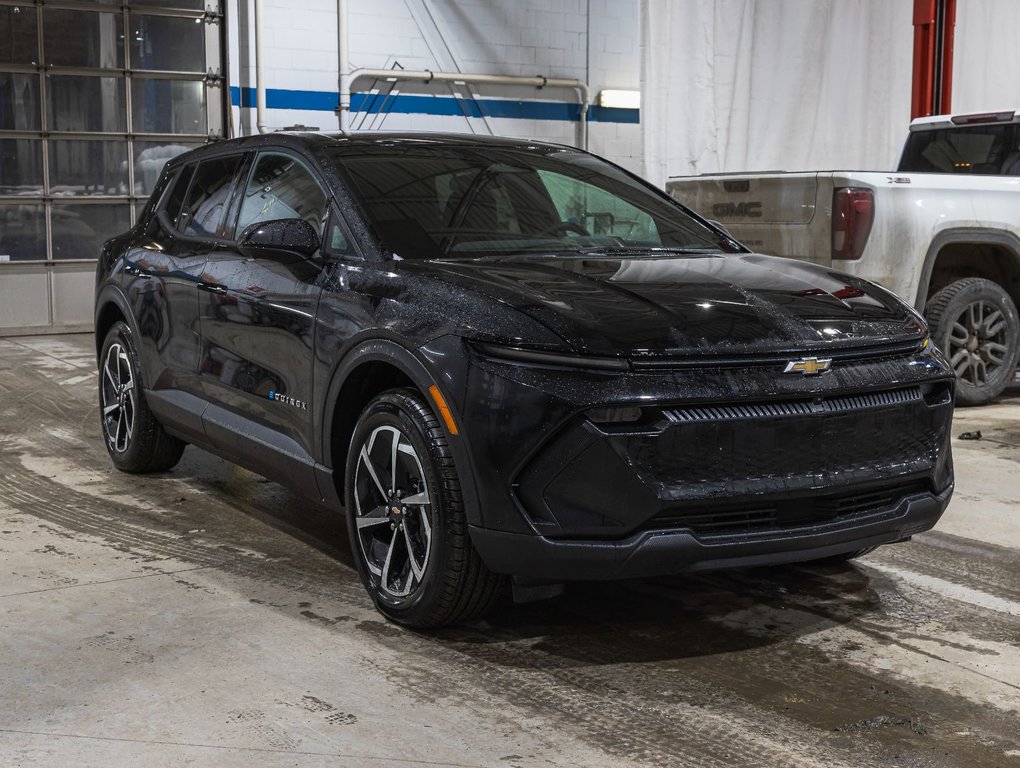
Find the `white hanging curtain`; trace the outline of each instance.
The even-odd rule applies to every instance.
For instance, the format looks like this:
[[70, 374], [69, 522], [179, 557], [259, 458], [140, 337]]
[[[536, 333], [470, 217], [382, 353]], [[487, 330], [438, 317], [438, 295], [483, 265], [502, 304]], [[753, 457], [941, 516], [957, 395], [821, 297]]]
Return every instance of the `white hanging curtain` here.
[[646, 176], [660, 187], [669, 176], [738, 171], [840, 169], [891, 170], [898, 157], [909, 124], [913, 34], [912, 0], [642, 0], [642, 124]]
[[1020, 46], [1017, 41], [1020, 30], [1020, 4], [1015, 0], [958, 0], [955, 35], [952, 110], [956, 112], [976, 112], [1006, 109], [1020, 109]]

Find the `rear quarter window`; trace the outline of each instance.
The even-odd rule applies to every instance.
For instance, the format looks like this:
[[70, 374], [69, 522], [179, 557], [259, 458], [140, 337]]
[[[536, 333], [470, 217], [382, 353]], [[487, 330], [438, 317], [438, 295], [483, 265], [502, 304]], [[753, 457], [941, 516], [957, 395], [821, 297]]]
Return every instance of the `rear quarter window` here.
[[201, 161], [195, 170], [176, 219], [176, 228], [185, 235], [197, 237], [224, 237], [223, 224], [235, 175], [243, 159], [242, 154]]
[[909, 135], [900, 165], [899, 171], [957, 174], [992, 175], [1020, 175], [1020, 151], [1018, 126], [1014, 124], [999, 124], [943, 129], [915, 131]]
[[172, 182], [172, 187], [166, 195], [162, 208], [168, 220], [176, 227], [184, 201], [185, 196], [195, 168], [195, 164], [190, 164], [181, 169]]

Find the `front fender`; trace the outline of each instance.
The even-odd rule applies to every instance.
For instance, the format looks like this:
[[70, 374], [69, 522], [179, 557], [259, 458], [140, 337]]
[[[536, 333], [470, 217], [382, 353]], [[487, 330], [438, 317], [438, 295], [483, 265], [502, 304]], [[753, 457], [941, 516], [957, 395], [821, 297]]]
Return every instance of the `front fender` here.
[[[428, 393], [430, 386], [437, 386], [449, 405], [455, 423], [463, 425], [458, 406], [463, 386], [456, 390], [449, 383], [457, 377], [443, 377], [429, 368], [427, 346], [421, 350], [412, 350], [392, 338], [376, 337], [357, 342], [333, 369], [322, 405], [322, 419], [316, 437], [318, 455], [323, 456], [323, 470], [319, 474], [320, 492], [323, 498], [343, 505], [334, 480], [334, 472], [342, 472], [346, 461], [346, 451], [341, 455], [334, 455], [334, 442], [332, 438], [333, 416], [340, 405], [340, 397], [345, 385], [359, 368], [367, 363], [380, 362], [394, 367], [406, 376], [435, 410], [435, 405]], [[459, 434], [448, 438], [459, 478], [467, 520], [472, 525], [482, 525], [482, 516], [475, 479], [474, 466], [467, 435], [461, 428]]]

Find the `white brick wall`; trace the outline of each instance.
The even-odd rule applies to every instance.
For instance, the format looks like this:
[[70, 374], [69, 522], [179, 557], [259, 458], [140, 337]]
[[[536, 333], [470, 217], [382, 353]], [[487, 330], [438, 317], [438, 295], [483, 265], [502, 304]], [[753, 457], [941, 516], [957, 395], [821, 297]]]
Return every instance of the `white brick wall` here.
[[[602, 88], [639, 88], [640, 74], [639, 0], [358, 0], [349, 0], [351, 67], [424, 69], [587, 79], [593, 101]], [[334, 0], [307, 0], [298, 5], [280, 0], [264, 0], [264, 67], [267, 89], [335, 94], [337, 90], [337, 20]], [[354, 115], [353, 124], [389, 130], [437, 130], [518, 136], [576, 144], [577, 124], [569, 121], [404, 114], [393, 112], [386, 115]], [[227, 12], [231, 86], [254, 89], [253, 0], [240, 0]], [[589, 127], [589, 149], [636, 171], [641, 166], [641, 131], [637, 124], [594, 122]], [[576, 94], [571, 90], [472, 86], [476, 98], [576, 103]], [[330, 131], [337, 130], [337, 119], [331, 111], [269, 108], [266, 119], [271, 130], [300, 123]], [[233, 108], [234, 134], [255, 132], [254, 109]], [[450, 87], [400, 82], [400, 93], [451, 96]], [[471, 98], [463, 86], [455, 87], [460, 96]]]

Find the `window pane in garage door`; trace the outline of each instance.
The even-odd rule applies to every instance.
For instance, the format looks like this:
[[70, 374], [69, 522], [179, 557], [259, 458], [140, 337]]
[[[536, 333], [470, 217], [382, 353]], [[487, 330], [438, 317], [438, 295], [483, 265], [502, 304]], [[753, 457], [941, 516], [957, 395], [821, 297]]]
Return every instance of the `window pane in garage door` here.
[[94, 259], [98, 257], [102, 244], [111, 237], [127, 230], [131, 226], [130, 209], [127, 205], [116, 203], [108, 204], [54, 204], [52, 208], [53, 259]]
[[124, 80], [115, 78], [62, 75], [54, 75], [47, 78], [48, 98], [47, 117], [50, 130], [61, 131], [120, 132], [127, 130], [124, 106]]
[[143, 70], [160, 70], [186, 72], [206, 72], [205, 43], [205, 26], [201, 19], [142, 15], [132, 14], [130, 18], [132, 49], [131, 54], [133, 67]]
[[134, 78], [131, 83], [133, 128], [135, 132], [171, 134], [175, 133], [202, 134], [207, 133], [207, 124], [205, 100], [205, 84], [201, 81], [188, 81], [140, 78]]
[[50, 186], [52, 194], [97, 195], [127, 195], [127, 142], [111, 140], [54, 140], [49, 142], [49, 158]]
[[134, 154], [135, 195], [150, 195], [162, 172], [166, 162], [180, 154], [202, 145], [198, 143], [134, 142]]
[[45, 218], [43, 204], [0, 204], [0, 261], [31, 260], [46, 259]]
[[4, 73], [0, 72], [0, 130], [31, 130], [36, 131], [40, 129], [39, 82], [37, 75]]
[[41, 140], [23, 139], [0, 139], [0, 195], [26, 195], [43, 194], [42, 144]]
[[[186, 9], [203, 9], [206, 4], [204, 0], [170, 0], [170, 2], [162, 2], [159, 0], [130, 0], [130, 6], [156, 6]], [[113, 2], [116, 0], [107, 0]]]
[[[224, 52], [221, 48], [222, 3], [217, 0], [53, 0], [29, 2], [0, 1], [0, 204], [3, 208], [0, 257], [37, 260], [94, 257], [102, 240], [127, 228], [152, 191], [168, 159], [205, 142], [205, 137], [225, 134]], [[7, 301], [0, 268], [0, 303]]]
[[45, 8], [43, 18], [45, 64], [52, 66], [66, 66], [100, 68], [118, 68], [124, 66], [122, 19], [120, 14]]
[[30, 65], [38, 63], [37, 38], [37, 18], [36, 9], [30, 5], [23, 6], [8, 6], [0, 7], [0, 64], [13, 64]]

